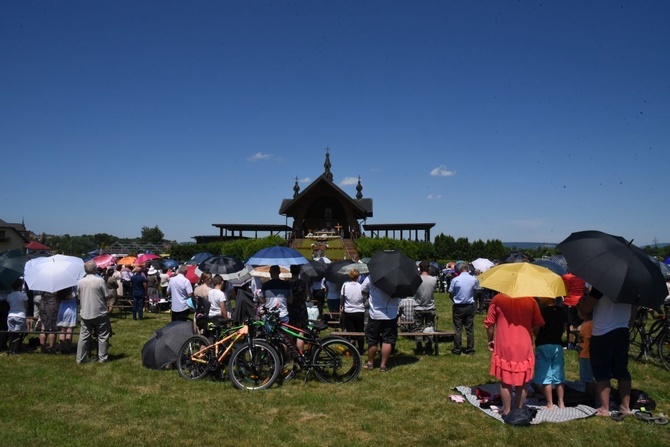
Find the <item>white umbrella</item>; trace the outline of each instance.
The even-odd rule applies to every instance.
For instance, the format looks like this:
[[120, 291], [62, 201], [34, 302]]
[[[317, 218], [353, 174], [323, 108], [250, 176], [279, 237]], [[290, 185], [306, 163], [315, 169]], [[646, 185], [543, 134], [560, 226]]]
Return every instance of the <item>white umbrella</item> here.
[[54, 293], [60, 290], [68, 288], [77, 285], [78, 281], [85, 276], [84, 265], [84, 261], [80, 258], [71, 256], [59, 255], [49, 257], [32, 259], [26, 263], [24, 275], [27, 286], [32, 290]]
[[488, 270], [495, 265], [493, 262], [488, 259], [484, 258], [478, 258], [471, 262], [471, 263], [475, 269], [479, 270], [480, 272], [484, 272]]
[[[271, 277], [269, 272], [270, 266], [259, 266], [254, 268], [250, 273], [251, 277], [267, 278]], [[286, 280], [293, 278], [290, 271], [290, 266], [286, 265], [280, 265], [280, 273], [279, 278]]]

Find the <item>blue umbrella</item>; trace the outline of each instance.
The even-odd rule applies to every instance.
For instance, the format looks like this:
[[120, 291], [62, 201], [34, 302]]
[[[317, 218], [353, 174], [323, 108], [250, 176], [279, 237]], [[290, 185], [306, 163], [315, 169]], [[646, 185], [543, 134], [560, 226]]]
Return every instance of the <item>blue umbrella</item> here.
[[179, 265], [178, 261], [169, 258], [167, 259], [163, 259], [162, 262], [165, 267], [170, 269], [175, 268], [177, 268]]
[[301, 253], [291, 248], [280, 246], [275, 246], [262, 249], [257, 252], [245, 262], [253, 266], [270, 265], [297, 265], [308, 264], [309, 262]]
[[567, 274], [567, 269], [558, 262], [546, 259], [537, 259], [531, 263], [537, 265], [538, 265], [546, 268], [550, 270], [560, 276]]

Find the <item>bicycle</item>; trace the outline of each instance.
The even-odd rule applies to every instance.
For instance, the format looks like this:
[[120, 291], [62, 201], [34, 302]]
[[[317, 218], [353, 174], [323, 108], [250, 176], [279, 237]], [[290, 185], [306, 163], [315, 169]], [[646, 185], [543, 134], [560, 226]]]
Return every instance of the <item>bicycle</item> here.
[[[320, 338], [319, 333], [329, 327], [325, 322], [310, 320], [310, 328], [302, 329], [280, 321], [278, 311], [262, 308], [261, 313], [264, 336], [278, 351], [283, 360], [283, 367], [281, 377], [282, 382], [290, 380], [301, 370], [305, 371], [305, 383], [311, 371], [322, 383], [345, 383], [355, 380], [358, 376], [362, 368], [362, 361], [359, 353], [354, 345], [344, 338], [331, 336]], [[304, 341], [305, 349], [301, 352], [292, 339], [299, 339]]]
[[[663, 305], [663, 313], [656, 314], [652, 309], [646, 308], [639, 308], [634, 323], [629, 332], [629, 341], [630, 345], [629, 350], [635, 360], [642, 361], [648, 361], [650, 356], [658, 356], [666, 369], [670, 370], [670, 301], [666, 299]], [[648, 320], [650, 316], [655, 319], [647, 330]]]
[[227, 373], [231, 381], [236, 388], [254, 390], [267, 389], [276, 381], [280, 374], [282, 366], [282, 360], [276, 349], [267, 342], [255, 338], [254, 331], [249, 328], [255, 323], [248, 321], [243, 325], [225, 331], [213, 342], [205, 336], [197, 335], [190, 338], [182, 345], [177, 363], [179, 374], [187, 380], [198, 380], [210, 373], [223, 372], [224, 361], [229, 358]]

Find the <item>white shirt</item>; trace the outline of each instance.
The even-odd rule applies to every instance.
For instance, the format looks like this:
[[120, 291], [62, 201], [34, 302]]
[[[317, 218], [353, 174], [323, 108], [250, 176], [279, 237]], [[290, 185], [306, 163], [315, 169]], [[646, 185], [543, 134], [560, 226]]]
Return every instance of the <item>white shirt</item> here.
[[227, 312], [225, 307], [225, 303], [227, 300], [226, 296], [224, 292], [218, 289], [214, 288], [208, 292], [208, 300], [211, 304], [209, 312], [208, 317], [213, 317], [220, 316], [227, 317]]
[[369, 275], [364, 281], [361, 287], [362, 292], [369, 293], [369, 318], [375, 320], [391, 320], [396, 318], [398, 314], [399, 298], [393, 298], [377, 287], [370, 281]]
[[341, 291], [341, 295], [344, 300], [344, 312], [349, 313], [360, 313], [365, 311], [364, 302], [364, 298], [361, 289], [362, 286], [356, 281], [350, 281], [342, 285]]

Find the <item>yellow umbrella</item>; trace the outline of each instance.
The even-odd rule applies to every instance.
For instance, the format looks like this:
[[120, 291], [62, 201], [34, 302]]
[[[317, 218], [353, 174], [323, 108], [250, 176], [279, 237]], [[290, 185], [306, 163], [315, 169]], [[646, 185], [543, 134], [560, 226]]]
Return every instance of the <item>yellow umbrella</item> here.
[[478, 276], [480, 286], [503, 293], [513, 298], [532, 296], [537, 297], [553, 298], [566, 295], [567, 293], [562, 277], [556, 274], [544, 267], [528, 263], [512, 263], [510, 264], [503, 264], [493, 267], [487, 271]]

